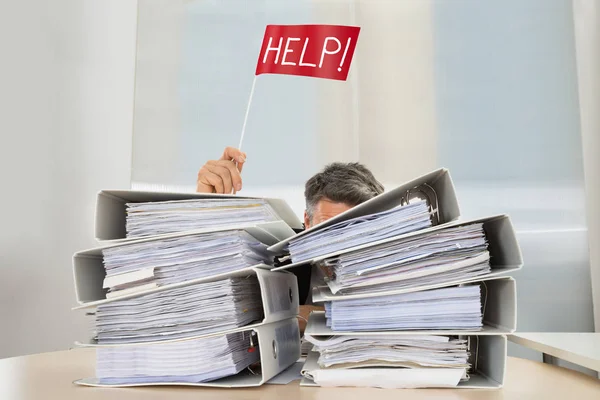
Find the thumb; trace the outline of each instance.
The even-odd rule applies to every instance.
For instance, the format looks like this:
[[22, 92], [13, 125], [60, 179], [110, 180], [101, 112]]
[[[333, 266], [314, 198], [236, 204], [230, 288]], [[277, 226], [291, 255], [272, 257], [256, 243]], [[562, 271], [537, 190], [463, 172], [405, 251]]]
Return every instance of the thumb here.
[[223, 160], [229, 160], [227, 161], [233, 160], [237, 162], [237, 163], [241, 163], [243, 164], [246, 160], [246, 153], [245, 153], [240, 150], [236, 148], [230, 147], [226, 147], [220, 159]]
[[220, 159], [221, 160], [231, 161], [232, 160], [236, 162], [238, 170], [241, 172], [244, 164], [246, 161], [246, 153], [243, 152], [236, 148], [230, 147], [226, 147]]

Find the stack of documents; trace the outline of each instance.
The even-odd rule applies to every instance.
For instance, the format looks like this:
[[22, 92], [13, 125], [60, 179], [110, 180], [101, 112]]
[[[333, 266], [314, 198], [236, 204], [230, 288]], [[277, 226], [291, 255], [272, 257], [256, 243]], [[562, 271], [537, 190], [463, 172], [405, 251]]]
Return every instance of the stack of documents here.
[[325, 228], [290, 240], [289, 245], [289, 252], [294, 263], [300, 262], [345, 249], [430, 227], [432, 225], [429, 207], [425, 201], [421, 200], [412, 202], [407, 205], [397, 207], [390, 210], [345, 220]]
[[234, 226], [244, 223], [258, 224], [281, 219], [268, 202], [263, 199], [245, 199], [217, 198], [211, 199], [177, 200], [170, 201], [127, 203], [126, 227], [127, 237], [132, 238], [203, 229], [214, 229]]
[[266, 247], [290, 237], [301, 223], [287, 204], [279, 199], [251, 199], [232, 196], [124, 191], [103, 191], [98, 196], [96, 211], [96, 238], [112, 242], [104, 246], [78, 252], [72, 258], [78, 309], [88, 309], [88, 315], [94, 315], [93, 337], [78, 345], [97, 348], [97, 377], [77, 381], [81, 385], [98, 386], [190, 385], [199, 386], [247, 387], [260, 385], [295, 362], [300, 354], [300, 339], [297, 319], [299, 295], [296, 275], [272, 271], [273, 255]]
[[260, 354], [257, 347], [252, 339], [253, 333], [249, 332], [237, 332], [215, 336], [160, 344], [131, 346], [104, 347], [97, 350], [96, 375], [100, 384], [115, 385], [145, 384], [156, 383], [194, 383], [205, 382], [236, 374], [260, 360]]
[[433, 368], [437, 367], [466, 369], [469, 365], [468, 361], [467, 340], [456, 337], [425, 335], [414, 336], [410, 335], [368, 335], [360, 336], [352, 335], [321, 338], [307, 335], [306, 340], [313, 344], [313, 352], [319, 353], [318, 364], [320, 368], [348, 368], [381, 366], [386, 367], [404, 367], [408, 368], [419, 367]]
[[516, 323], [516, 296], [514, 279], [499, 276], [522, 267], [522, 258], [510, 219], [503, 215], [462, 222], [454, 222], [460, 213], [449, 173], [435, 171], [391, 190], [269, 248], [273, 252], [288, 252], [293, 263], [275, 268], [313, 267], [312, 276], [321, 275], [322, 279], [312, 290], [314, 303], [323, 303], [325, 312], [312, 312], [307, 325], [305, 338], [314, 346], [303, 369], [303, 386], [447, 387], [497, 388], [502, 386], [506, 354], [506, 334], [514, 331]]
[[[512, 226], [507, 215], [478, 220], [446, 224], [365, 244], [312, 260], [314, 267], [325, 276], [325, 283], [313, 289], [313, 301], [324, 302], [325, 313], [311, 313], [306, 330], [308, 338], [313, 337], [313, 352], [309, 352], [303, 371], [303, 386], [363, 386], [393, 388], [433, 387], [496, 388], [502, 387], [506, 362], [506, 334], [514, 332], [516, 324], [516, 293], [514, 279], [495, 275], [521, 268], [522, 259]], [[447, 348], [440, 354], [436, 346], [402, 343], [405, 338], [413, 335], [431, 340], [439, 340], [440, 335], [461, 349], [458, 358]]]
[[267, 253], [266, 246], [244, 231], [240, 230], [227, 231], [181, 236], [104, 248], [102, 252], [106, 274], [103, 287], [108, 290], [108, 298], [157, 287], [240, 270], [261, 263], [270, 264], [273, 257]]
[[417, 288], [423, 286], [473, 278], [490, 272], [490, 255], [488, 251], [488, 245], [482, 223], [474, 223], [466, 225], [439, 229], [423, 234], [389, 240], [384, 243], [365, 247], [323, 260], [319, 264], [327, 277], [327, 284], [333, 293], [340, 292], [346, 294], [371, 293], [377, 291], [386, 291], [392, 288]]
[[404, 330], [467, 330], [476, 331], [482, 328], [481, 295], [480, 286], [476, 285], [453, 287], [392, 295], [325, 302], [325, 314], [328, 326], [334, 331], [371, 331]]
[[359, 336], [350, 335], [346, 336], [322, 337], [307, 337], [314, 344], [313, 351], [308, 356], [302, 371], [303, 375], [319, 386], [346, 386], [392, 388], [445, 387], [455, 387], [462, 381], [468, 380], [468, 371], [471, 366], [468, 339], [455, 336], [444, 336], [422, 335], [417, 336], [397, 335], [382, 336], [378, 335], [369, 335]]
[[245, 326], [263, 318], [263, 308], [259, 284], [255, 274], [247, 277], [237, 278], [229, 278], [217, 281], [190, 285], [138, 296], [129, 299], [119, 300], [99, 305], [96, 311], [96, 339], [99, 344], [118, 344], [152, 342], [185, 338], [199, 336]]

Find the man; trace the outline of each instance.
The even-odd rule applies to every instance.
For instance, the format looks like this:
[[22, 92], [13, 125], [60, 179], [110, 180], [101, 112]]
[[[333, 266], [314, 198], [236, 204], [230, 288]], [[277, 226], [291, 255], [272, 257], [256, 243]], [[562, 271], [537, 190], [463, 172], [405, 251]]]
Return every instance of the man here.
[[[306, 182], [305, 189], [306, 208], [304, 214], [304, 225], [307, 229], [339, 214], [383, 192], [384, 188], [364, 165], [357, 163], [333, 163], [326, 166], [323, 170], [312, 177]], [[203, 193], [235, 193], [242, 190], [242, 183], [241, 172], [246, 161], [246, 154], [235, 148], [227, 147], [219, 160], [208, 161], [200, 170], [197, 177], [197, 191]], [[305, 304], [310, 290], [310, 269], [302, 266], [291, 271], [298, 277], [301, 300], [300, 314], [306, 319], [311, 311], [319, 308]], [[304, 325], [301, 321], [301, 329], [303, 332]]]

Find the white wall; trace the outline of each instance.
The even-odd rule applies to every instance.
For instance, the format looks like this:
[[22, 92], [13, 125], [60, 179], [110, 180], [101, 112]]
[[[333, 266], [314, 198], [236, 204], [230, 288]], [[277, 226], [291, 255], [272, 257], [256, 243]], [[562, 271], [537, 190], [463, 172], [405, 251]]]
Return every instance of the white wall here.
[[93, 246], [93, 225], [95, 194], [100, 188], [128, 188], [130, 184], [136, 12], [135, 0], [86, 1], [74, 0], [46, 1], [6, 1], [0, 4], [0, 86], [0, 180], [2, 184], [0, 206], [0, 358], [38, 352], [66, 349], [77, 339], [84, 339], [89, 332], [81, 315], [69, 310], [75, 304], [70, 257], [77, 250]]

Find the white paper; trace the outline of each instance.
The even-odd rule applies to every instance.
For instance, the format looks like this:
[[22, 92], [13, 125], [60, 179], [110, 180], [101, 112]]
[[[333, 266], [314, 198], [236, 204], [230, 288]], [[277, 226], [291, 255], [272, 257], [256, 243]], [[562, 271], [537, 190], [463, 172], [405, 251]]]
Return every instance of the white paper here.
[[454, 337], [427, 335], [412, 336], [406, 335], [367, 335], [361, 336], [345, 335], [321, 339], [310, 336], [305, 337], [314, 344], [313, 351], [319, 353], [318, 364], [320, 368], [340, 367], [351, 368], [366, 363], [370, 365], [395, 366], [393, 365], [428, 367], [468, 368], [467, 340]]
[[389, 388], [416, 388], [439, 387], [456, 387], [461, 380], [466, 374], [466, 368], [376, 368], [336, 369], [321, 369], [317, 364], [318, 353], [310, 352], [302, 371], [303, 376], [308, 378], [318, 385], [324, 387], [366, 387]]
[[126, 229], [128, 238], [140, 237], [209, 228], [220, 228], [247, 223], [260, 224], [281, 219], [265, 199], [233, 199], [208, 199], [180, 200], [157, 202], [127, 203]]
[[230, 334], [212, 337], [160, 344], [129, 346], [104, 347], [97, 350], [96, 376], [100, 384], [129, 384], [144, 383], [148, 384], [169, 382], [176, 383], [190, 383], [205, 382], [236, 374], [259, 360], [259, 350], [255, 347], [251, 352], [251, 332], [238, 332]]
[[259, 284], [255, 274], [247, 277], [229, 278], [217, 281], [195, 284], [99, 305], [96, 311], [96, 337], [99, 344], [118, 344], [152, 342], [198, 336], [245, 326], [253, 322], [262, 320], [264, 313]]
[[328, 327], [335, 331], [370, 331], [393, 330], [433, 330], [437, 329], [454, 330], [479, 330], [483, 327], [481, 307], [481, 288], [477, 285], [453, 287], [408, 293], [359, 299], [340, 300], [325, 302], [325, 314]]
[[327, 277], [326, 283], [333, 293], [352, 294], [410, 288], [460, 280], [465, 280], [490, 273], [490, 255], [487, 249], [486, 237], [481, 222], [467, 225], [442, 229], [416, 237], [400, 238], [393, 241], [347, 253], [320, 261], [319, 266]]
[[102, 287], [108, 288], [111, 296], [123, 295], [151, 284], [162, 286], [240, 270], [261, 263], [271, 264], [272, 257], [266, 250], [266, 246], [242, 230], [189, 235], [105, 248], [102, 252], [106, 276]]
[[290, 240], [289, 249], [293, 263], [311, 259], [322, 255], [374, 241], [426, 228], [432, 225], [429, 208], [425, 201], [416, 201], [412, 203], [386, 211], [350, 219], [300, 237]]

